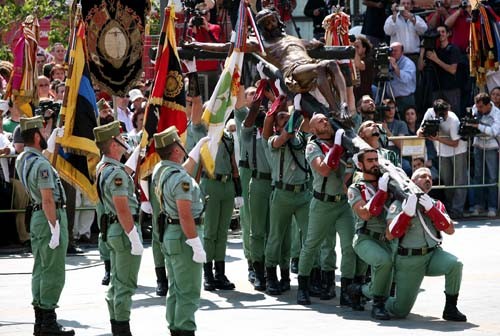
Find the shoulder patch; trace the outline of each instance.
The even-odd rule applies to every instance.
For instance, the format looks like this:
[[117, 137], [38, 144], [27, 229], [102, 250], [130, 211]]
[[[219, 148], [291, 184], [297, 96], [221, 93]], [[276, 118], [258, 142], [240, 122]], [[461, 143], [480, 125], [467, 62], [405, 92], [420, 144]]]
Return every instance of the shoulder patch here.
[[190, 189], [190, 183], [188, 182], [182, 182], [181, 186], [184, 192], [188, 192]]
[[392, 204], [389, 209], [390, 214], [391, 213], [395, 213], [397, 209], [397, 208], [396, 204]]
[[348, 200], [351, 201], [355, 196], [353, 190], [349, 189], [348, 192], [347, 197], [348, 195]]
[[114, 179], [114, 183], [116, 186], [120, 186], [124, 183], [123, 182], [122, 178], [118, 177]]
[[49, 173], [48, 169], [43, 169], [45, 170], [41, 170], [41, 178], [46, 179], [49, 177]]

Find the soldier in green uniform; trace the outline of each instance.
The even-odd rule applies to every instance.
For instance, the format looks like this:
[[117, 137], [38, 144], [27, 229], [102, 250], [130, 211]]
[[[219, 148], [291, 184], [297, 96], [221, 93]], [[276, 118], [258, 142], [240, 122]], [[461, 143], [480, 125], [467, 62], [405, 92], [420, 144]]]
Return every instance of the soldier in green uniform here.
[[120, 125], [118, 120], [108, 124], [94, 128], [95, 141], [103, 156], [97, 167], [97, 186], [100, 206], [102, 206], [104, 215], [100, 220], [101, 229], [110, 251], [111, 271], [111, 281], [106, 298], [113, 335], [131, 335], [129, 322], [133, 295], [137, 286], [137, 278], [143, 250], [138, 219], [139, 205], [136, 197], [134, 182], [125, 169], [125, 165], [119, 162], [128, 148], [126, 143], [120, 134]]
[[157, 164], [153, 171], [152, 180], [155, 186], [156, 197], [160, 202], [161, 215], [158, 219], [158, 225], [160, 229], [160, 239], [169, 276], [169, 291], [166, 303], [166, 317], [172, 336], [187, 336], [195, 334], [196, 326], [194, 315], [199, 305], [201, 288], [202, 264], [206, 262], [206, 256], [201, 239], [203, 231], [201, 221], [204, 205], [202, 193], [196, 181], [190, 176], [199, 160], [201, 147], [209, 138], [202, 138], [189, 153], [189, 157], [185, 162], [186, 152], [180, 141], [175, 126], [171, 126], [162, 132], [154, 134], [155, 148], [162, 161]]
[[371, 148], [362, 150], [357, 154], [358, 160], [357, 166], [362, 172], [362, 178], [357, 182], [351, 185], [348, 190], [348, 200], [355, 215], [355, 224], [356, 234], [353, 241], [353, 246], [356, 253], [364, 262], [371, 266], [372, 274], [371, 282], [365, 285], [355, 284], [349, 286], [353, 310], [363, 310], [360, 302], [361, 294], [373, 300], [371, 316], [375, 319], [388, 320], [390, 317], [384, 307], [391, 286], [393, 263], [393, 255], [391, 243], [385, 239], [386, 223], [386, 215], [385, 204], [389, 202], [388, 183], [390, 178], [388, 172], [380, 177], [380, 173], [377, 150]]
[[[356, 267], [356, 255], [352, 246], [352, 241], [354, 234], [354, 220], [352, 211], [348, 203], [343, 180], [344, 166], [340, 164], [340, 159], [344, 151], [341, 142], [344, 130], [340, 129], [334, 132], [328, 118], [322, 114], [316, 114], [311, 118], [309, 125], [310, 131], [314, 136], [309, 142], [306, 149], [306, 157], [311, 167], [313, 178], [313, 196], [309, 210], [309, 222], [307, 236], [299, 260], [299, 274], [298, 278], [299, 286], [297, 294], [297, 304], [311, 304], [309, 297], [309, 276], [313, 267], [314, 260], [320, 251], [321, 245], [328, 236], [334, 242], [338, 231], [342, 251], [341, 268], [341, 296], [340, 301], [341, 305], [349, 305], [350, 301], [347, 294], [347, 286], [351, 284], [355, 275]], [[322, 265], [321, 280], [322, 284], [321, 299], [330, 299], [334, 297], [335, 289], [334, 268], [329, 269]]]
[[[224, 130], [215, 160], [215, 168], [214, 177], [203, 173], [200, 185], [204, 195], [208, 196], [204, 220], [204, 245], [207, 255], [207, 262], [204, 266], [204, 289], [210, 291], [217, 289], [228, 290], [233, 290], [235, 287], [234, 283], [230, 282], [225, 274], [225, 262], [227, 239], [227, 235], [237, 195], [241, 200], [241, 184], [237, 166], [234, 155], [234, 140], [231, 134]], [[196, 139], [199, 139], [206, 136], [207, 132], [205, 125], [197, 121], [193, 117], [192, 129]], [[213, 271], [215, 265], [215, 276]]]
[[429, 168], [419, 168], [412, 174], [412, 181], [425, 193], [417, 197], [413, 193], [402, 203], [398, 200], [394, 201], [390, 206], [387, 217], [388, 225], [387, 239], [399, 238], [397, 253], [395, 260], [395, 278], [397, 286], [396, 296], [388, 299], [386, 303], [387, 312], [399, 318], [404, 318], [409, 314], [415, 302], [424, 276], [445, 276], [445, 289], [446, 303], [442, 316], [444, 320], [465, 322], [467, 317], [457, 309], [457, 301], [461, 283], [463, 263], [453, 255], [443, 250], [440, 245], [442, 241], [440, 231], [449, 234], [454, 234], [453, 222], [448, 215], [442, 202], [433, 200], [427, 193], [432, 189], [432, 176]]
[[42, 155], [42, 151], [47, 148], [47, 143], [41, 132], [43, 128], [43, 117], [38, 116], [31, 118], [21, 118], [20, 123], [21, 134], [24, 141], [24, 152], [20, 154], [16, 160], [15, 167], [18, 175], [30, 198], [31, 213], [30, 228], [30, 235], [34, 264], [32, 274], [32, 292], [35, 317], [34, 336], [60, 335], [74, 335], [74, 331], [64, 328], [58, 324], [55, 311], [65, 282], [65, 260], [68, 243], [68, 226], [65, 208], [65, 194], [58, 174], [47, 159]]
[[[271, 295], [278, 295], [285, 291], [290, 289], [290, 255], [292, 218], [295, 217], [296, 222], [302, 232], [307, 232], [309, 205], [312, 196], [308, 187], [309, 175], [309, 167], [305, 157], [306, 138], [303, 132], [287, 128], [291, 115], [287, 112], [278, 112], [278, 109], [272, 109], [265, 117], [263, 132], [263, 137], [267, 142], [270, 153], [269, 158], [272, 168], [272, 177], [274, 189], [271, 195], [270, 208], [270, 228], [265, 251], [265, 260], [267, 277], [266, 292]], [[278, 283], [276, 269], [277, 265], [280, 265], [281, 279]]]

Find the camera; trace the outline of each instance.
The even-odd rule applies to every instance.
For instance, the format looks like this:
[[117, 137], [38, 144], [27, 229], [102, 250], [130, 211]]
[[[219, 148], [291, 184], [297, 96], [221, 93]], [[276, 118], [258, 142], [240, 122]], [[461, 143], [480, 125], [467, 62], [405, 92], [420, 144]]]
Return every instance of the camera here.
[[440, 1], [436, 1], [435, 5], [436, 7], [437, 8], [443, 7], [442, 6], [442, 2]]
[[401, 12], [405, 10], [405, 7], [403, 6], [398, 6], [397, 5], [396, 10]]
[[422, 42], [421, 46], [426, 50], [424, 51], [434, 51], [436, 48], [436, 44], [439, 37], [439, 33], [435, 30], [427, 30], [422, 36]]
[[478, 128], [471, 126], [466, 125], [469, 124], [479, 124], [479, 119], [472, 115], [472, 110], [469, 106], [466, 110], [465, 116], [460, 120], [460, 124], [458, 134], [461, 136], [462, 140], [466, 140], [479, 134], [480, 132]]
[[423, 130], [423, 133], [424, 137], [436, 137], [439, 130], [440, 121], [439, 117], [435, 119], [431, 119], [425, 120], [422, 126]]
[[460, 8], [466, 9], [469, 5], [469, 2], [466, 0], [462, 0], [460, 4]]
[[375, 53], [374, 58], [374, 65], [378, 71], [377, 78], [378, 81], [389, 81], [391, 78], [389, 71], [389, 67], [390, 63], [389, 59], [392, 49], [384, 43], [381, 43], [378, 48], [374, 48]]
[[203, 17], [206, 13], [207, 15], [207, 10], [201, 10], [196, 8], [197, 4], [196, 0], [186, 0], [182, 1], [184, 9], [184, 10], [187, 15], [192, 17], [190, 24], [191, 25], [195, 27], [202, 27], [204, 22]]
[[52, 118], [56, 120], [59, 114], [61, 106], [61, 103], [57, 103], [52, 101], [53, 100], [45, 100], [40, 102], [38, 106], [34, 110], [34, 114], [43, 116], [44, 120], [46, 121]]

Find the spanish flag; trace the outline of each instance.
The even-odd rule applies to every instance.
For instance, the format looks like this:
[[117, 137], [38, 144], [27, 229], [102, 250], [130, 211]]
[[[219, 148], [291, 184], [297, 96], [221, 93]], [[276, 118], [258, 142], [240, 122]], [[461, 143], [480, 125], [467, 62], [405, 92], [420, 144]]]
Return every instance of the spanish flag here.
[[95, 186], [95, 169], [100, 157], [100, 153], [94, 141], [93, 128], [97, 126], [97, 120], [98, 112], [95, 95], [91, 81], [87, 61], [85, 37], [85, 24], [80, 18], [73, 34], [73, 45], [70, 51], [70, 61], [64, 99], [60, 115], [65, 127], [64, 136], [55, 140], [60, 146], [55, 159], [55, 166], [63, 179], [79, 188], [91, 201], [96, 202], [98, 198]]
[[207, 136], [211, 139], [201, 148], [201, 156], [205, 171], [209, 176], [213, 176], [215, 169], [215, 160], [220, 142], [226, 122], [234, 108], [237, 98], [240, 86], [240, 82], [244, 53], [242, 49], [246, 40], [247, 15], [249, 15], [249, 11], [243, 1], [241, 1], [239, 10], [237, 35], [233, 51], [230, 56], [226, 59], [224, 68], [212, 95], [202, 115], [202, 119], [208, 126]]
[[165, 8], [164, 22], [159, 42], [155, 66], [155, 79], [150, 98], [147, 105], [143, 132], [141, 142], [141, 148], [149, 144], [146, 156], [140, 168], [141, 179], [151, 174], [154, 166], [160, 160], [155, 151], [154, 144], [152, 140], [153, 134], [160, 132], [171, 126], [176, 126], [180, 136], [185, 132], [187, 127], [186, 102], [186, 97], [180, 61], [176, 46], [175, 27], [175, 13], [174, 6], [172, 5]]

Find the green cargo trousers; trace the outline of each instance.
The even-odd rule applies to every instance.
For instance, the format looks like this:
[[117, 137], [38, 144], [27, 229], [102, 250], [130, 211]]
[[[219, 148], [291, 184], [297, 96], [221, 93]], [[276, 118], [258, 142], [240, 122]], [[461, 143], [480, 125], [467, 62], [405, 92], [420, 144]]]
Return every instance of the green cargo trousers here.
[[165, 267], [164, 255], [161, 250], [161, 244], [159, 240], [158, 217], [160, 210], [160, 206], [156, 195], [154, 191], [154, 186], [153, 188], [150, 182], [150, 192], [149, 190], [150, 202], [153, 210], [152, 219], [152, 239], [151, 243], [153, 255], [153, 259], [155, 268], [160, 268]]
[[250, 245], [251, 261], [264, 262], [265, 246], [269, 231], [269, 210], [270, 206], [269, 202], [272, 191], [271, 181], [262, 179], [252, 178], [249, 187], [249, 195], [250, 225]]
[[252, 260], [251, 258], [250, 243], [250, 236], [251, 214], [249, 206], [249, 185], [252, 173], [251, 169], [243, 167], [239, 167], [239, 172], [242, 189], [243, 204], [240, 209], [239, 216], [240, 220], [239, 220], [242, 233], [243, 249], [245, 258], [248, 260]]

